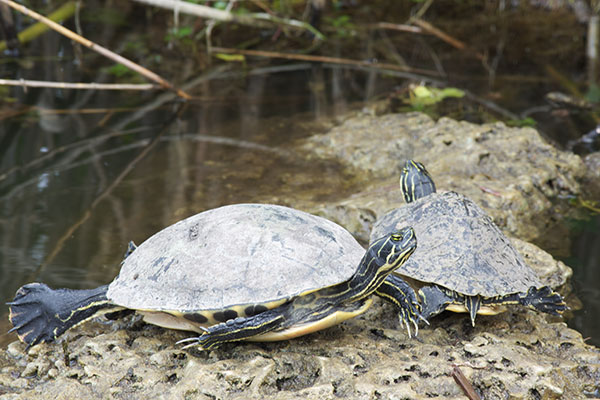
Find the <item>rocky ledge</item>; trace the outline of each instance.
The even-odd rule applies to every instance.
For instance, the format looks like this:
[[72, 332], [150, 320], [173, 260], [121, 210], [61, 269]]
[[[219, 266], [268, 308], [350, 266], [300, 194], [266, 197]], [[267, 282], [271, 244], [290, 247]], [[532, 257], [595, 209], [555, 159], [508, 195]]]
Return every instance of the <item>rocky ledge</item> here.
[[[286, 342], [230, 344], [211, 351], [182, 350], [174, 343], [190, 334], [160, 329], [130, 317], [108, 324], [99, 320], [69, 331], [58, 343], [37, 345], [27, 351], [24, 345], [14, 341], [0, 357], [0, 393], [4, 399], [140, 398], [191, 399], [419, 399], [424, 398], [467, 399], [451, 374], [458, 367], [484, 399], [572, 399], [600, 397], [600, 349], [589, 345], [560, 318], [543, 315], [521, 307], [510, 307], [508, 312], [495, 316], [479, 316], [473, 329], [467, 316], [445, 312], [420, 329], [417, 338], [409, 338], [398, 322], [393, 308], [378, 299], [366, 314], [329, 329]], [[535, 130], [508, 128], [501, 124], [476, 125], [444, 119], [436, 122], [421, 114], [388, 115], [377, 117], [362, 114], [350, 118], [326, 134], [304, 140], [296, 149], [309, 157], [336, 158], [363, 183], [365, 191], [324, 204], [312, 202], [308, 196], [286, 199], [287, 204], [322, 214], [341, 223], [364, 240], [374, 219], [401, 204], [397, 181], [403, 160], [413, 158], [426, 164], [440, 189], [461, 191], [486, 209], [509, 236], [544, 282], [567, 295], [571, 269], [528, 241], [544, 243], [556, 217], [556, 205], [565, 198], [581, 196], [581, 182], [598, 182], [578, 156], [559, 151], [541, 139]]]

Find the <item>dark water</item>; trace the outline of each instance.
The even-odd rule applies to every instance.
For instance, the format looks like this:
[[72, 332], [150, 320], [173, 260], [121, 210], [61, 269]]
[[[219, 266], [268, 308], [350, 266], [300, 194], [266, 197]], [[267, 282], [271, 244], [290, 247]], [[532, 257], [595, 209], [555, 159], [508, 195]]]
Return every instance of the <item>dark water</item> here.
[[[289, 153], [286, 146], [298, 138], [323, 131], [317, 121], [332, 120], [368, 100], [397, 96], [411, 81], [397, 75], [340, 66], [249, 60], [246, 70], [236, 65], [208, 64], [201, 54], [191, 58], [166, 48], [160, 27], [169, 24], [169, 13], [148, 15], [142, 7], [127, 6], [121, 11], [131, 22], [126, 27], [101, 23], [95, 14], [97, 5], [90, 3], [82, 14], [92, 38], [115, 50], [125, 49], [124, 43], [144, 42], [148, 52], [164, 51], [163, 62], [155, 64], [143, 50], [131, 54], [158, 68], [165, 64], [162, 74], [181, 81], [197, 98], [185, 107], [165, 93], [8, 89], [2, 102], [0, 132], [0, 300], [10, 301], [18, 287], [33, 280], [60, 287], [89, 288], [112, 281], [129, 240], [140, 242], [158, 230], [188, 215], [225, 204], [240, 202], [281, 202], [281, 198], [308, 197], [327, 201], [328, 195], [358, 192], [334, 163], [308, 163]], [[440, 24], [456, 35], [476, 41], [473, 45], [497, 60], [493, 76], [477, 59], [454, 50], [434, 38], [379, 33], [362, 39], [365, 43], [344, 54], [344, 48], [357, 39], [339, 39], [339, 55], [366, 60], [393, 48], [412, 65], [446, 73], [435, 80], [469, 90], [481, 101], [493, 101], [516, 115], [544, 104], [543, 94], [562, 87], [545, 72], [550, 66], [573, 78], [583, 74], [581, 35], [585, 29], [568, 14], [549, 14], [536, 10], [528, 15], [484, 13], [467, 28], [441, 19]], [[26, 47], [26, 58], [19, 60], [1, 59], [2, 77], [75, 82], [114, 81], [104, 68], [111, 64], [85, 50], [82, 58], [70, 42], [51, 33]], [[572, 223], [572, 248], [560, 254], [575, 271], [574, 287], [584, 306], [569, 322], [594, 344], [600, 344], [600, 217], [591, 215], [589, 221]], [[567, 114], [538, 114], [539, 129], [560, 145], [593, 127], [590, 123]], [[450, 104], [448, 114], [474, 121], [487, 120], [480, 102]], [[538, 39], [552, 28], [555, 40], [546, 47]], [[5, 306], [1, 308], [0, 331], [8, 330]], [[15, 339], [5, 334], [0, 340], [4, 344]], [[183, 78], [173, 71], [176, 67], [186, 71]], [[556, 43], [562, 43], [560, 55], [555, 54]], [[538, 21], [549, 24], [544, 32]], [[442, 13], [433, 8], [431, 18]], [[407, 12], [405, 5], [396, 12]]]

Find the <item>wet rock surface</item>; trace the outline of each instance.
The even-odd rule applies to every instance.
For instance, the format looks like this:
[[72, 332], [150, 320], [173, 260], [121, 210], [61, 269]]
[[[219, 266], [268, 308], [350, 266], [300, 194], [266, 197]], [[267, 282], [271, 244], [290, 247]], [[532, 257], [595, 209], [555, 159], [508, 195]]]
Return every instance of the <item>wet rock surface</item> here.
[[[67, 332], [58, 343], [37, 345], [27, 351], [23, 344], [14, 341], [0, 357], [0, 394], [3, 399], [148, 398], [181, 399], [416, 399], [426, 398], [467, 399], [450, 374], [458, 366], [484, 399], [573, 399], [600, 397], [600, 349], [587, 345], [579, 333], [567, 327], [563, 320], [516, 306], [497, 316], [478, 316], [474, 329], [465, 314], [445, 313], [431, 320], [431, 326], [422, 326], [417, 338], [409, 338], [398, 322], [394, 307], [378, 299], [366, 314], [329, 329], [286, 342], [229, 344], [213, 351], [182, 350], [175, 342], [187, 337], [189, 333], [165, 330], [142, 322], [134, 316], [106, 324], [101, 318]], [[488, 211], [505, 232], [514, 237], [513, 242], [544, 283], [565, 292], [571, 269], [528, 241], [543, 237], [549, 219], [554, 218], [554, 204], [564, 196], [579, 196], [586, 167], [577, 156], [559, 151], [544, 142], [535, 131], [507, 128], [499, 124], [480, 126], [443, 119], [436, 122], [420, 114], [374, 116], [360, 115], [349, 119], [328, 133], [304, 141], [300, 146], [312, 157], [337, 158], [358, 176], [364, 176], [364, 192], [323, 205], [303, 196], [285, 200], [293, 206], [320, 213], [338, 221], [364, 240], [374, 219], [390, 209], [401, 205], [397, 181], [404, 158], [415, 158], [425, 163], [440, 189], [463, 192]]]

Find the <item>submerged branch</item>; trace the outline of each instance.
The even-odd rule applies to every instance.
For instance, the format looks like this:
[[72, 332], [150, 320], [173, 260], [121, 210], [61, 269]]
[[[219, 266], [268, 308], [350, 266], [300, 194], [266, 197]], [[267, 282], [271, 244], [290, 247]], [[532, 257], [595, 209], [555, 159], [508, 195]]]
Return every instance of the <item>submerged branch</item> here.
[[232, 54], [238, 54], [270, 58], [278, 58], [335, 64], [357, 66], [381, 70], [386, 70], [407, 72], [416, 73], [429, 76], [439, 76], [435, 71], [413, 68], [394, 64], [365, 61], [333, 57], [302, 54], [285, 53], [269, 51], [251, 50], [245, 50], [230, 48], [213, 47], [212, 51], [216, 52]]
[[144, 67], [129, 60], [85, 38], [47, 18], [11, 0], [0, 0], [0, 2], [6, 4], [12, 8], [26, 15], [47, 25], [52, 29], [73, 40], [125, 66], [130, 69], [135, 71], [147, 78], [157, 83], [163, 88], [175, 91], [181, 97], [185, 99], [191, 99], [189, 95], [181, 90], [177, 89], [170, 83], [158, 75]]
[[92, 213], [95, 209], [122, 181], [134, 168], [139, 162], [143, 159], [154, 149], [168, 129], [172, 122], [176, 120], [183, 108], [182, 106], [164, 126], [152, 140], [150, 140], [140, 153], [125, 166], [121, 172], [94, 200], [79, 219], [67, 229], [63, 235], [59, 238], [51, 252], [47, 255], [42, 264], [33, 272], [37, 275], [53, 260], [62, 249], [67, 241], [72, 237], [73, 233], [91, 217]]

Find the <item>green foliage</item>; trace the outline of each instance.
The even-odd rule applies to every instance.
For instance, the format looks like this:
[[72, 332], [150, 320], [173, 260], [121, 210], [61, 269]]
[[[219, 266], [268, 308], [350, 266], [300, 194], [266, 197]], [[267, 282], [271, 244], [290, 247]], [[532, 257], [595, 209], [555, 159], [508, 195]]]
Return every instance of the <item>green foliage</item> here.
[[455, 88], [443, 88], [441, 89], [419, 85], [420, 86], [413, 87], [410, 92], [410, 96], [408, 102], [414, 110], [422, 111], [425, 107], [434, 105], [447, 98], [461, 98], [465, 95], [462, 90]]
[[116, 64], [106, 69], [106, 72], [118, 78], [121, 78], [132, 75], [135, 73], [133, 71], [121, 64]]
[[330, 17], [325, 18], [325, 23], [335, 29], [335, 36], [342, 37], [350, 37], [356, 35], [356, 28], [355, 24], [351, 21], [351, 17], [348, 15], [341, 15], [334, 18]]
[[227, 8], [228, 2], [226, 1], [218, 1], [212, 4], [212, 8], [218, 9], [220, 10], [224, 10]]
[[170, 29], [167, 34], [165, 38], [165, 41], [169, 42], [175, 40], [180, 40], [182, 39], [191, 37], [193, 30], [191, 27], [187, 26], [182, 26], [175, 28], [175, 27]]

